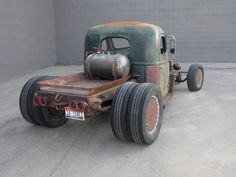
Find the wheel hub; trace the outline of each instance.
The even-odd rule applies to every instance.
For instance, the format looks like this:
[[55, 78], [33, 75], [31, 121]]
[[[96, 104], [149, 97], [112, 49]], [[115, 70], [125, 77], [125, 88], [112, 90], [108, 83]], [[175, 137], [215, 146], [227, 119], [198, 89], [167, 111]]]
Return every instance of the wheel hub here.
[[160, 107], [159, 106], [159, 102], [156, 96], [152, 96], [149, 103], [147, 107], [146, 120], [146, 128], [149, 133], [151, 133], [155, 131], [157, 127], [157, 125], [159, 121], [159, 111]]
[[199, 88], [201, 86], [202, 82], [203, 74], [201, 70], [200, 69], [197, 71], [196, 80], [196, 86]]

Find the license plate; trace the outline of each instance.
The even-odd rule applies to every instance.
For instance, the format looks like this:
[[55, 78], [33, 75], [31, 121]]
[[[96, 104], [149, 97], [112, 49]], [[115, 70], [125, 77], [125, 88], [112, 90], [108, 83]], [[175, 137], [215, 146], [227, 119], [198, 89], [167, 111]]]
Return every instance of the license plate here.
[[85, 117], [84, 112], [80, 112], [69, 107], [65, 107], [65, 117], [68, 119], [78, 120], [83, 121], [85, 120]]

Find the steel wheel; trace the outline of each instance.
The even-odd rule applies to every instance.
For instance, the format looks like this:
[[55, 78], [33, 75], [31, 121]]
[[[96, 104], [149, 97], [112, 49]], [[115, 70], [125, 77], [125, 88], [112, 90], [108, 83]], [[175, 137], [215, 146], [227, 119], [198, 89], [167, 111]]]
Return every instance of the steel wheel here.
[[157, 125], [159, 121], [160, 112], [159, 111], [160, 107], [158, 99], [156, 96], [152, 96], [149, 103], [148, 102], [146, 117], [146, 128], [148, 133], [152, 133], [156, 130], [157, 126]]
[[39, 109], [36, 116], [40, 118], [42, 122], [42, 123], [44, 126], [53, 128], [54, 127], [58, 127], [64, 125], [67, 121], [68, 119], [65, 118], [64, 111], [62, 110], [56, 110], [56, 108], [52, 107], [39, 107]]
[[199, 89], [201, 87], [203, 80], [203, 74], [201, 69], [200, 68], [197, 72], [196, 77], [196, 85]]

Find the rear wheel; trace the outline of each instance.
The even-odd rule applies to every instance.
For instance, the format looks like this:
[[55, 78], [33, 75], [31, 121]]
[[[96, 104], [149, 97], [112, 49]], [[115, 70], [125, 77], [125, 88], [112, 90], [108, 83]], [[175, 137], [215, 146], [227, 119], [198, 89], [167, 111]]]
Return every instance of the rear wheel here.
[[65, 115], [63, 110], [57, 110], [56, 108], [52, 107], [38, 107], [38, 108], [34, 113], [35, 117], [37, 117], [42, 121], [42, 125], [48, 127], [52, 128], [57, 127], [64, 125], [67, 121], [68, 119], [65, 118]]
[[115, 136], [117, 138], [121, 140], [126, 140], [131, 141], [132, 138], [129, 136], [128, 131], [127, 122], [128, 124], [127, 116], [127, 112], [128, 104], [130, 97], [131, 94], [133, 90], [138, 84], [136, 83], [130, 82], [126, 82], [128, 83], [123, 84], [117, 91], [113, 99], [112, 106], [112, 112], [111, 125], [113, 133]]
[[19, 105], [21, 113], [24, 119], [30, 123], [37, 125], [42, 125], [42, 124], [41, 120], [34, 116], [34, 112], [37, 108], [33, 103], [33, 98], [35, 93], [38, 89], [37, 82], [43, 80], [47, 79], [50, 77], [48, 76], [35, 76], [28, 80], [22, 89], [21, 93], [20, 94]]
[[198, 91], [202, 88], [204, 80], [204, 71], [202, 65], [196, 64], [192, 64], [189, 69], [187, 77], [187, 84], [190, 91]]
[[155, 141], [159, 134], [161, 126], [163, 114], [163, 108], [162, 97], [160, 89], [158, 88], [154, 85], [150, 83], [146, 83], [142, 84], [139, 84], [133, 91], [130, 97], [130, 99], [128, 107], [128, 112], [127, 117], [129, 118], [128, 121], [128, 125], [129, 135], [132, 139], [135, 142], [141, 144], [151, 144]]
[[40, 125], [48, 127], [57, 127], [63, 125], [67, 120], [64, 116], [64, 111], [58, 111], [54, 108], [48, 107], [34, 106], [33, 101], [34, 95], [38, 90], [37, 82], [49, 79], [53, 79], [55, 77], [45, 76], [37, 76], [30, 79], [29, 79], [23, 88], [20, 95], [20, 100], [19, 102], [20, 110], [24, 119], [30, 123], [37, 125]]

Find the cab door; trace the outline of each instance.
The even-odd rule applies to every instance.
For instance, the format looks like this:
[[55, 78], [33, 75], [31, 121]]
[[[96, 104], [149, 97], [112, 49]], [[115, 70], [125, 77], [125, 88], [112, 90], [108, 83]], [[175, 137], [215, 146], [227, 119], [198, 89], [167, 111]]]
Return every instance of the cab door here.
[[161, 34], [159, 38], [159, 43], [160, 63], [160, 88], [162, 92], [162, 96], [166, 96], [168, 92], [169, 88], [169, 84], [170, 66], [170, 59], [168, 58], [167, 47], [167, 41], [166, 36], [165, 34]]

